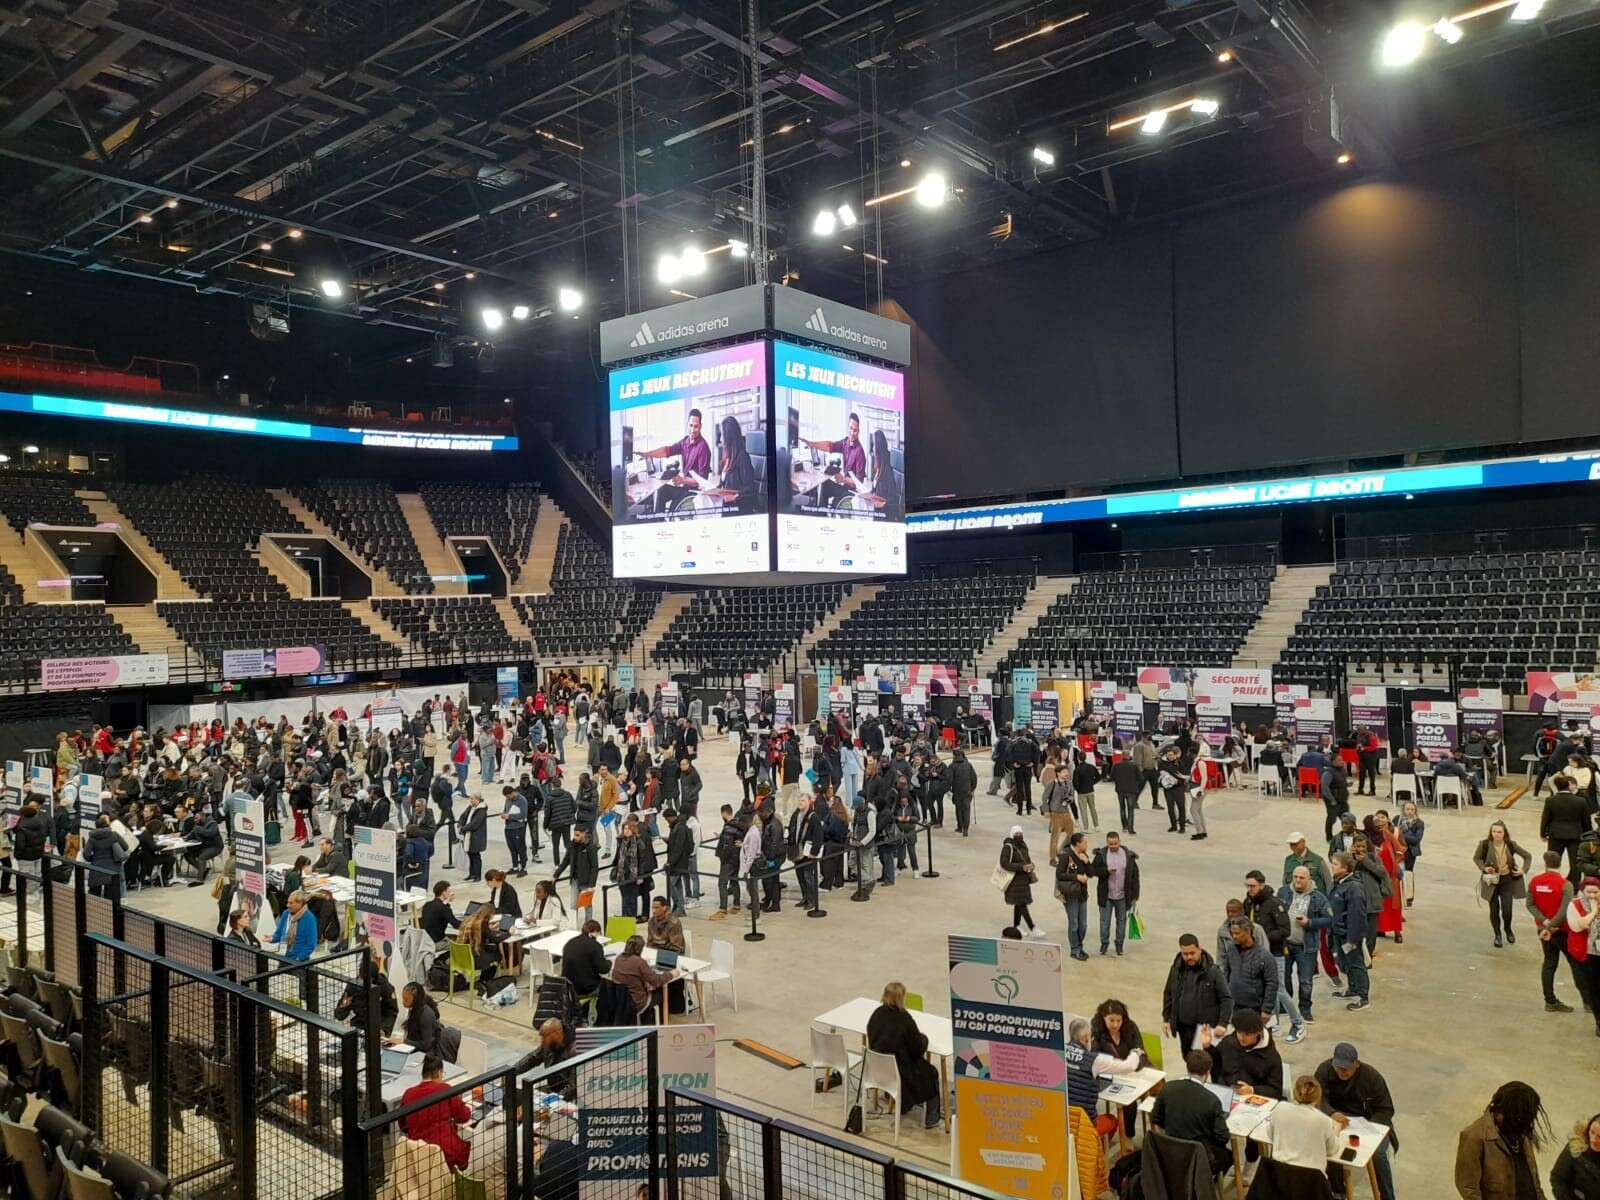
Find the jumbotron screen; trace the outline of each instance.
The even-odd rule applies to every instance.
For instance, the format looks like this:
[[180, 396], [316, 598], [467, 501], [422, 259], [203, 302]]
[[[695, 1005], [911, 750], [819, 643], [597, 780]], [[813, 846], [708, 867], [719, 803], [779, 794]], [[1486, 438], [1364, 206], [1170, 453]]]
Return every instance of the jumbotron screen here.
[[618, 578], [762, 572], [770, 570], [766, 344], [752, 342], [612, 371], [609, 383], [610, 456], [613, 512], [613, 573]]
[[905, 453], [905, 374], [827, 352], [778, 341], [774, 342], [775, 419], [787, 425], [786, 478], [778, 485], [778, 571], [875, 574], [902, 573], [906, 570]]

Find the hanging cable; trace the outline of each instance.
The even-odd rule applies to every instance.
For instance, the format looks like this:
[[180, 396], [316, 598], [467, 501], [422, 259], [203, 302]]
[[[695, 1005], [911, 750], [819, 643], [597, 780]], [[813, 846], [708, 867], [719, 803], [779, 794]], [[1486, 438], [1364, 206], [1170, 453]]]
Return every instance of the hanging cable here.
[[748, 25], [752, 127], [752, 212], [750, 254], [753, 264], [755, 283], [764, 284], [768, 281], [766, 191], [764, 145], [764, 119], [760, 57], [760, 36], [758, 0], [747, 0], [746, 9]]

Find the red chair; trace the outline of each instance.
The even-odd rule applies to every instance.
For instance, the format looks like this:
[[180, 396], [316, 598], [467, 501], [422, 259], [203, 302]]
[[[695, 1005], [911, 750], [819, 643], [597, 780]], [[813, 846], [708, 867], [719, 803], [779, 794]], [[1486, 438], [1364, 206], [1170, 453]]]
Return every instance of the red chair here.
[[955, 728], [946, 726], [942, 729], [940, 737], [941, 743], [946, 749], [953, 750], [957, 744], [957, 734]]
[[1206, 785], [1207, 789], [1219, 789], [1224, 787], [1226, 783], [1224, 765], [1219, 761], [1212, 759], [1206, 759]]
[[1297, 767], [1297, 795], [1302, 798], [1308, 794], [1315, 796], [1320, 796], [1320, 771], [1314, 767]]

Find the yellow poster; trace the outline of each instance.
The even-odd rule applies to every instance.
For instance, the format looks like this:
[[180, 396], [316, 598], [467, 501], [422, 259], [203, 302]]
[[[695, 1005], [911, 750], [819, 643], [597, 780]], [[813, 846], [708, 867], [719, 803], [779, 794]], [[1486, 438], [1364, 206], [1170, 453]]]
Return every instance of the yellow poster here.
[[1064, 728], [1070, 728], [1075, 714], [1086, 707], [1086, 689], [1082, 680], [1051, 680], [1048, 686], [1054, 690], [1059, 698], [1060, 725]]
[[1073, 1200], [1069, 1175], [1070, 1143], [1065, 1092], [976, 1078], [957, 1078], [955, 1088], [958, 1119], [958, 1176], [995, 1192], [1028, 1200]]

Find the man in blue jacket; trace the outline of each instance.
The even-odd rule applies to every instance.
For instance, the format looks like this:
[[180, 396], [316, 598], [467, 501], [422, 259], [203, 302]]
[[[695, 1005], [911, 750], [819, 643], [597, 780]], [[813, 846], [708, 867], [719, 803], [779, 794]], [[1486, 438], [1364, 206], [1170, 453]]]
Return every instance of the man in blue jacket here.
[[1290, 882], [1279, 889], [1279, 898], [1289, 918], [1289, 933], [1284, 945], [1284, 985], [1292, 992], [1302, 1020], [1309, 1023], [1312, 1019], [1313, 977], [1323, 930], [1331, 926], [1331, 912], [1327, 896], [1315, 887], [1309, 867], [1301, 864], [1293, 869]]
[[307, 895], [298, 889], [289, 896], [285, 908], [279, 917], [271, 942], [279, 947], [281, 953], [290, 960], [296, 962], [308, 961], [316, 949], [319, 939], [318, 923], [314, 913], [309, 910]]
[[1330, 864], [1334, 879], [1333, 891], [1329, 898], [1330, 917], [1329, 932], [1340, 968], [1347, 982], [1347, 989], [1331, 993], [1336, 997], [1350, 999], [1347, 1009], [1357, 1011], [1368, 1007], [1370, 983], [1365, 960], [1366, 912], [1365, 894], [1360, 882], [1355, 876], [1354, 860], [1348, 852], [1338, 852], [1331, 857]]

